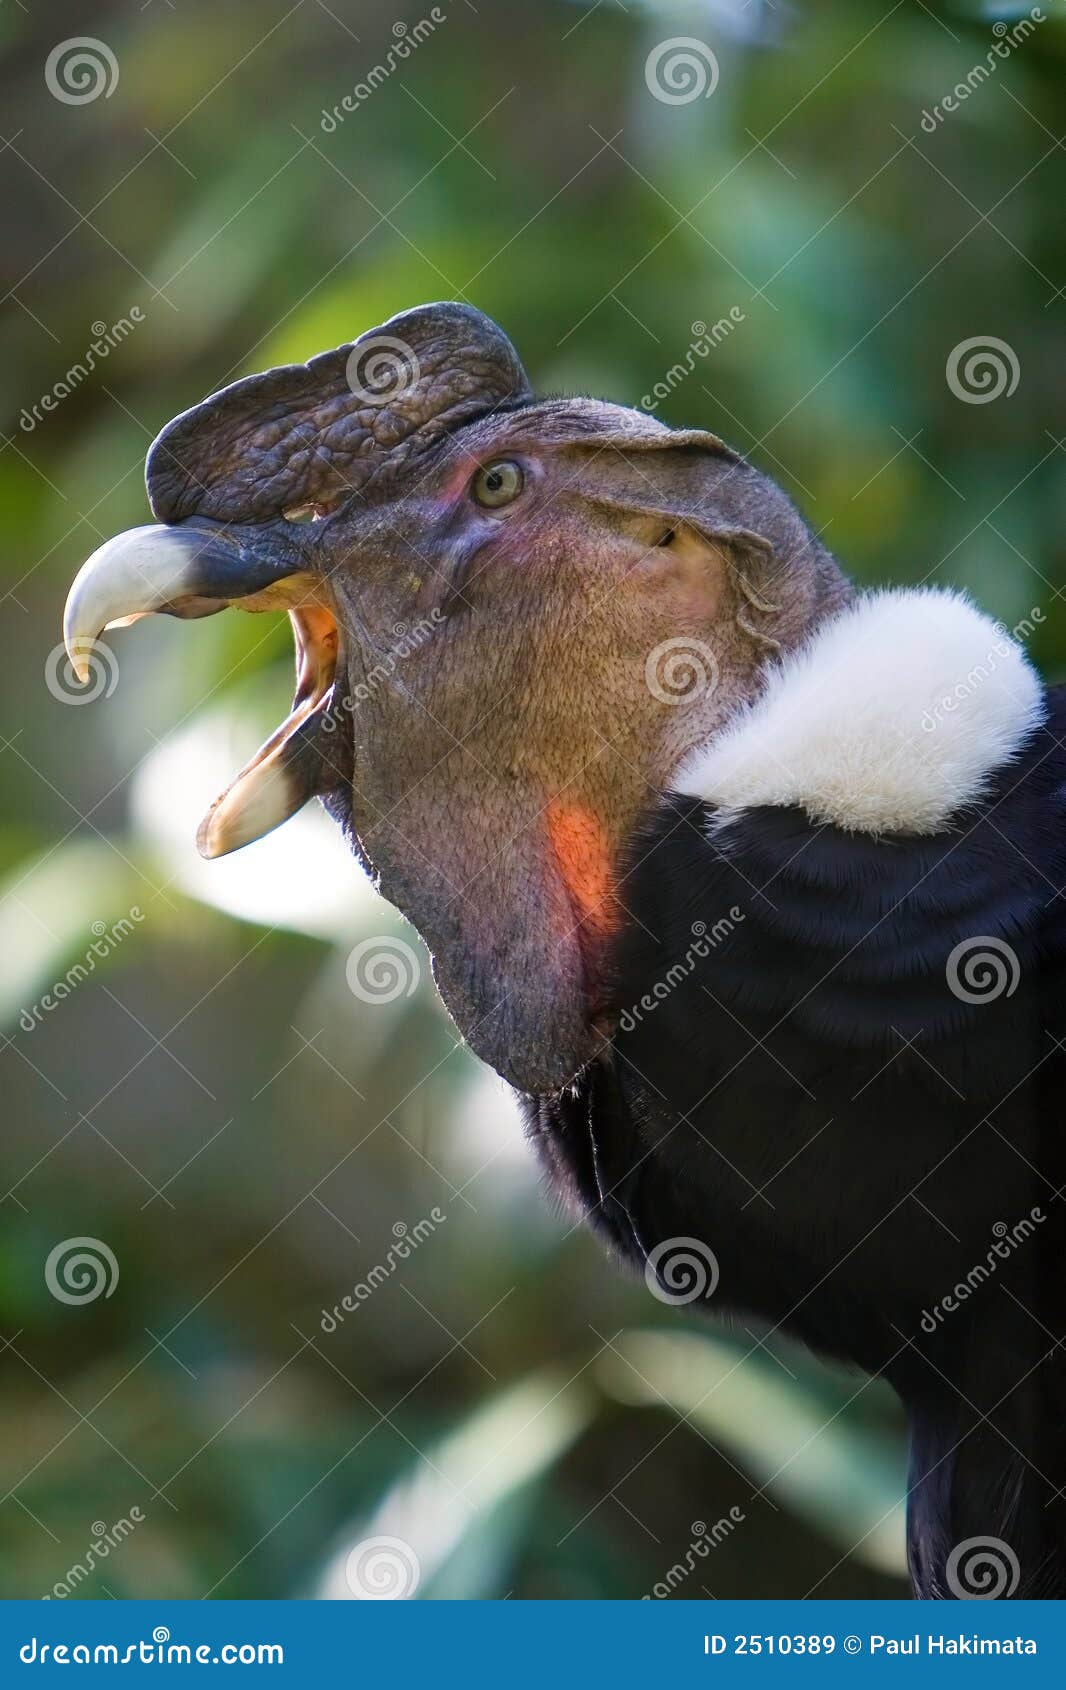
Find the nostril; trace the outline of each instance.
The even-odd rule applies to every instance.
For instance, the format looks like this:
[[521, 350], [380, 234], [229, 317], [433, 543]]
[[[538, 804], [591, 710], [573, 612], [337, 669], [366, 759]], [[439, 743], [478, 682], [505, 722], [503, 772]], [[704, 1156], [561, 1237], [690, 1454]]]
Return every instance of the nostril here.
[[292, 507], [282, 512], [283, 520], [296, 524], [306, 524], [322, 520], [333, 513], [339, 506], [342, 500], [338, 497], [331, 500], [315, 502], [296, 507]]

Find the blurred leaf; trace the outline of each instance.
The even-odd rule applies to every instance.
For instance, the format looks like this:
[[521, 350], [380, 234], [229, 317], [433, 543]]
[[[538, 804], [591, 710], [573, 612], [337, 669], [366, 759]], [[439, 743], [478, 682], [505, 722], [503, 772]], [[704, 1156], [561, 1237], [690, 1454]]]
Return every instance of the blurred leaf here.
[[603, 1379], [626, 1400], [657, 1404], [666, 1402], [736, 1454], [758, 1484], [826, 1532], [844, 1550], [880, 1569], [901, 1573], [905, 1565], [904, 1510], [905, 1471], [895, 1450], [880, 1436], [868, 1434], [843, 1413], [848, 1398], [874, 1387], [859, 1381], [828, 1415], [823, 1397], [789, 1377], [781, 1365], [759, 1355], [740, 1355], [724, 1342], [704, 1334], [628, 1333], [601, 1364]]
[[442, 1599], [493, 1598], [505, 1594], [506, 1575], [524, 1523], [523, 1494], [566, 1451], [588, 1423], [594, 1403], [589, 1393], [553, 1371], [530, 1376], [501, 1393], [419, 1460], [413, 1472], [386, 1494], [373, 1516], [353, 1527], [320, 1576], [316, 1594], [328, 1598], [351, 1598], [357, 1594], [345, 1574], [350, 1557], [366, 1539], [391, 1538], [413, 1551], [421, 1574], [417, 1595]]

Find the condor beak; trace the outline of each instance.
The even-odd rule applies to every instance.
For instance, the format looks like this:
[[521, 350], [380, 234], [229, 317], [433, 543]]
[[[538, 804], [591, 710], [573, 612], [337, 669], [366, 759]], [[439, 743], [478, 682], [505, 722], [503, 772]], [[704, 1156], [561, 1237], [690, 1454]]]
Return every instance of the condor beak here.
[[147, 525], [130, 530], [105, 543], [84, 563], [69, 592], [64, 615], [64, 640], [71, 664], [80, 681], [88, 680], [94, 643], [104, 629], [126, 625], [150, 613], [193, 618], [214, 614], [230, 605], [249, 611], [288, 610], [296, 639], [297, 685], [293, 710], [211, 807], [197, 834], [197, 846], [204, 857], [218, 857], [258, 838], [290, 817], [312, 796], [341, 785], [346, 777], [346, 747], [331, 713], [339, 633], [323, 579], [300, 566], [306, 561], [292, 540], [273, 525], [264, 530], [230, 528], [200, 517], [175, 525]]
[[77, 573], [66, 602], [63, 631], [68, 656], [79, 680], [87, 680], [94, 641], [105, 628], [125, 625], [146, 614], [159, 613], [191, 618], [214, 614], [236, 600], [248, 600], [299, 571], [300, 562], [290, 553], [279, 558], [277, 549], [261, 550], [224, 526], [201, 519], [178, 525], [143, 525], [120, 534], [97, 549]]

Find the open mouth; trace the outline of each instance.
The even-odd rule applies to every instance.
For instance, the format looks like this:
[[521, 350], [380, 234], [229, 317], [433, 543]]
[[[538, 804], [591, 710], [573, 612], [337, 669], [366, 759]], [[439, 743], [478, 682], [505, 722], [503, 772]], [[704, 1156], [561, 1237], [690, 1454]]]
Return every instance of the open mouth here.
[[[259, 838], [289, 818], [311, 796], [297, 777], [304, 746], [318, 746], [320, 728], [329, 731], [339, 644], [337, 623], [321, 583], [310, 577], [291, 577], [292, 589], [301, 595], [296, 603], [286, 604], [294, 636], [296, 659], [296, 687], [292, 710], [213, 803], [197, 830], [197, 848], [204, 858], [217, 858]], [[241, 603], [239, 608], [256, 611], [280, 608], [274, 603]], [[280, 589], [270, 589], [264, 597], [280, 596]]]
[[213, 859], [246, 845], [283, 823], [313, 795], [343, 784], [348, 773], [343, 761], [349, 750], [331, 714], [340, 648], [339, 630], [330, 593], [323, 579], [236, 530], [200, 522], [135, 529], [102, 546], [86, 563], [69, 593], [63, 634], [71, 664], [80, 678], [87, 677], [94, 642], [101, 633], [158, 613], [192, 620], [232, 607], [254, 613], [287, 611], [294, 635], [296, 662], [295, 696], [291, 711], [211, 806], [196, 834], [201, 855]]

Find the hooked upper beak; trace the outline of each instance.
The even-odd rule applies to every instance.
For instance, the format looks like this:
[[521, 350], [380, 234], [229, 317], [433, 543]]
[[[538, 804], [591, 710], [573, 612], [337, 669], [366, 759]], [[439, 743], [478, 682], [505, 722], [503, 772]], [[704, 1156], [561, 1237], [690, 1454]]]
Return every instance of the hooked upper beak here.
[[200, 854], [215, 858], [248, 843], [279, 825], [315, 794], [342, 785], [347, 777], [344, 742], [331, 715], [339, 643], [337, 625], [325, 581], [307, 568], [307, 550], [277, 524], [241, 528], [194, 517], [178, 524], [145, 525], [126, 531], [98, 548], [80, 569], [67, 598], [63, 627], [66, 649], [76, 676], [86, 682], [95, 641], [106, 628], [124, 626], [150, 613], [197, 619], [233, 606], [249, 611], [288, 610], [293, 627], [297, 656], [296, 698], [291, 712], [208, 811], [197, 834]]
[[191, 619], [216, 613], [237, 600], [245, 600], [293, 575], [300, 564], [293, 558], [249, 544], [233, 530], [202, 518], [175, 525], [145, 525], [128, 530], [101, 545], [79, 570], [66, 600], [63, 629], [68, 656], [79, 680], [87, 681], [93, 645], [103, 629], [126, 625], [145, 614], [162, 613]]

